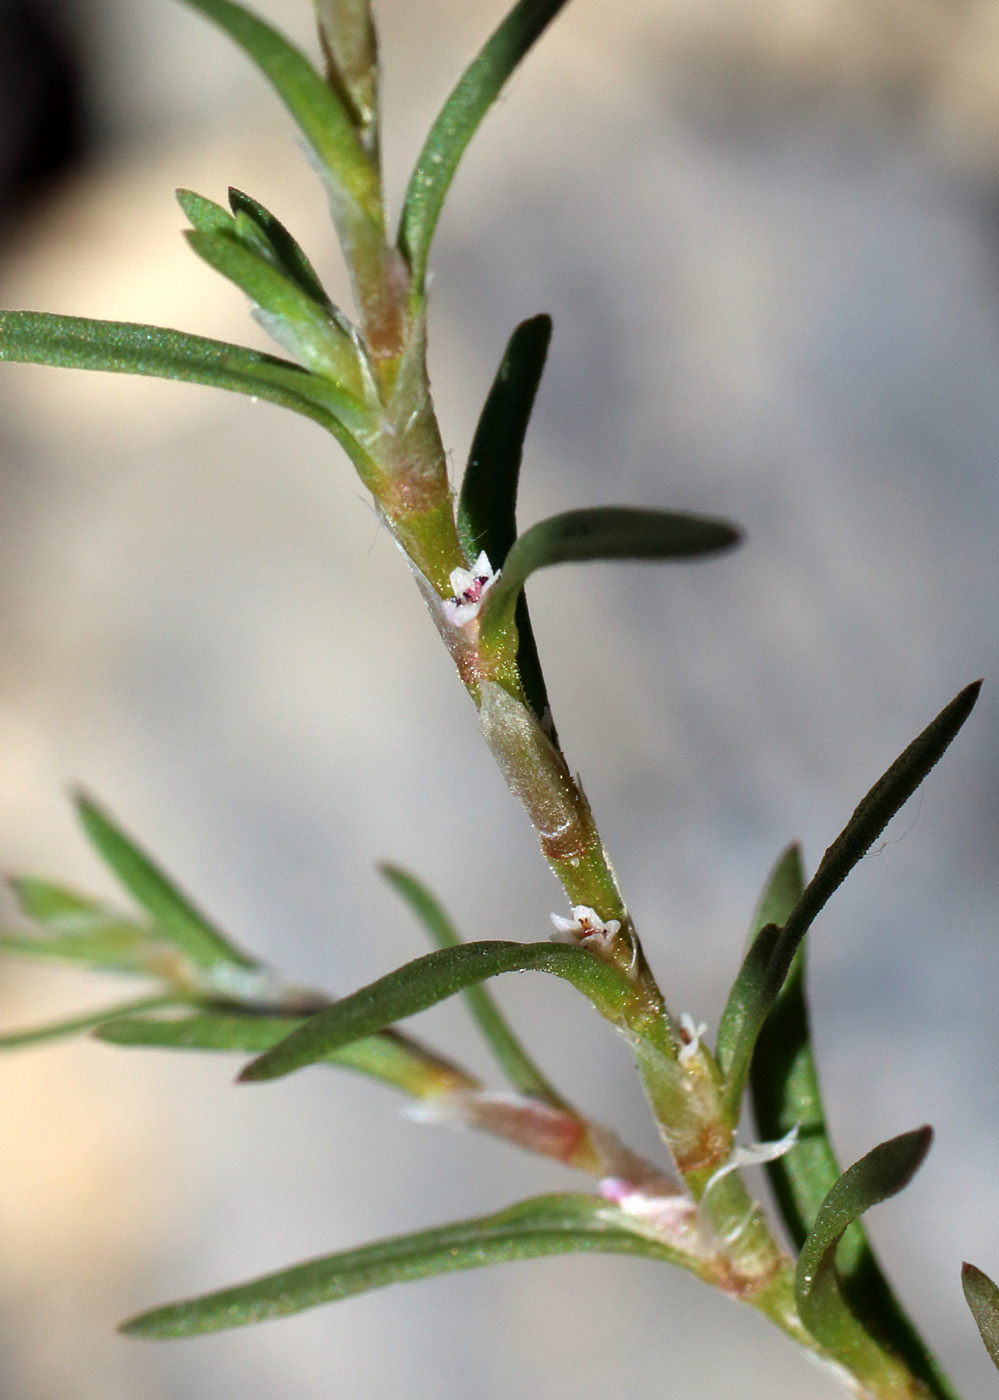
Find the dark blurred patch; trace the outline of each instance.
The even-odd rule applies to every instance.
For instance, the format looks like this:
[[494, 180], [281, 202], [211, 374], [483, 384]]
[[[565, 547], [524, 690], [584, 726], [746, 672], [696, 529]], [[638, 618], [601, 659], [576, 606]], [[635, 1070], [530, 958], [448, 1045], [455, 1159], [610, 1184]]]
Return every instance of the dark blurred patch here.
[[81, 158], [88, 148], [81, 65], [69, 8], [58, 0], [0, 0], [0, 239], [7, 235], [14, 220], [57, 178]]

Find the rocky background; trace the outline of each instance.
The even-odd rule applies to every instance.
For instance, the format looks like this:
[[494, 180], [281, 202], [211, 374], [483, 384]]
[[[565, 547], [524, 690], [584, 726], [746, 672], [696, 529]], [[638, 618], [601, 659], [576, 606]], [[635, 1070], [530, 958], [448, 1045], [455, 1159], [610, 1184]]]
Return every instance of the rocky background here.
[[[873, 779], [962, 684], [984, 675], [982, 702], [952, 751], [827, 909], [811, 935], [816, 1036], [843, 1160], [925, 1120], [938, 1128], [935, 1148], [912, 1188], [870, 1222], [887, 1265], [964, 1394], [986, 1393], [992, 1370], [959, 1294], [960, 1259], [999, 1271], [997, 910], [999, 379], [999, 6], [981, 0], [574, 0], [518, 75], [466, 158], [435, 244], [431, 359], [440, 411], [457, 470], [506, 337], [519, 318], [547, 309], [557, 330], [524, 465], [522, 519], [607, 500], [716, 511], [745, 526], [747, 546], [723, 562], [669, 569], [607, 566], [554, 571], [532, 584], [532, 609], [562, 737], [584, 781], [669, 1002], [716, 1025], [762, 879], [783, 844], [800, 836], [812, 866]], [[5, 365], [0, 385], [0, 865], [112, 893], [72, 822], [65, 790], [77, 781], [94, 790], [236, 937], [303, 981], [345, 991], [424, 951], [419, 932], [373, 872], [379, 858], [409, 864], [440, 893], [468, 937], [543, 937], [560, 896], [477, 736], [474, 718], [398, 559], [334, 445], [301, 419], [202, 389]], [[832, 1400], [837, 1391], [760, 1322], [681, 1276], [637, 1261], [567, 1257], [389, 1290], [270, 1326], [164, 1347], [119, 1339], [113, 1324], [136, 1309], [368, 1239], [487, 1210], [576, 1179], [503, 1146], [406, 1122], [387, 1091], [318, 1069], [270, 1087], [232, 1089], [233, 1062], [120, 1051], [84, 1040], [0, 1061], [0, 1377], [4, 1400], [398, 1400], [566, 1400], [609, 1395]], [[181, 184], [220, 199], [231, 182], [275, 208], [346, 296], [319, 190], [280, 107], [239, 54], [195, 13], [163, 0], [0, 3], [1, 304], [148, 321], [262, 346], [238, 293], [189, 254], [171, 191]], [[381, 0], [389, 180], [397, 194], [441, 98], [503, 9], [481, 0]], [[625, 1050], [563, 986], [525, 977], [500, 984], [500, 997], [567, 1090], [649, 1153], [657, 1150]], [[108, 997], [107, 986], [7, 962], [0, 977], [0, 1024], [14, 1027]], [[428, 1013], [419, 1029], [487, 1067], [456, 1005]], [[259, 8], [308, 43], [307, 6], [272, 0]]]

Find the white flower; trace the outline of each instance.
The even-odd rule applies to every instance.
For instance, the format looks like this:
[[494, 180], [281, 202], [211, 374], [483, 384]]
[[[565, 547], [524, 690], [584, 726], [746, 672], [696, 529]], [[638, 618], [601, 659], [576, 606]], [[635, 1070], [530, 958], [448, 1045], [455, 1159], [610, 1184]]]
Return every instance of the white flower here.
[[552, 941], [576, 944], [601, 953], [619, 932], [621, 927], [620, 921], [613, 919], [604, 921], [589, 906], [575, 906], [572, 910], [572, 919], [567, 919], [554, 913], [550, 916], [557, 932], [551, 936]]
[[471, 569], [459, 567], [451, 571], [450, 582], [454, 596], [442, 603], [446, 618], [455, 626], [465, 626], [478, 615], [484, 597], [499, 575], [493, 571], [487, 555], [483, 550], [475, 561]]
[[701, 1041], [707, 1030], [706, 1022], [695, 1024], [689, 1013], [684, 1012], [680, 1015], [679, 1022], [684, 1042], [678, 1054], [678, 1060], [680, 1064], [685, 1064], [696, 1056], [700, 1048]]

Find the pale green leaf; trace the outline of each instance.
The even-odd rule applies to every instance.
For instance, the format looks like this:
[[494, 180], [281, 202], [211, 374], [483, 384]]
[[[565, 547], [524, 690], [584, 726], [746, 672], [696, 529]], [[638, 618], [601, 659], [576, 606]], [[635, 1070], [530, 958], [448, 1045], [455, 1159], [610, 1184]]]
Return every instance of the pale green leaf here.
[[[463, 996], [498, 1064], [512, 1085], [521, 1093], [541, 1100], [561, 1110], [568, 1106], [529, 1056], [490, 993], [481, 985], [466, 987]], [[462, 942], [442, 906], [426, 886], [410, 873], [390, 864], [380, 866], [381, 873], [408, 905], [440, 948], [459, 946]]]
[[0, 1033], [0, 1050], [22, 1048], [29, 1045], [66, 1037], [91, 1029], [108, 1020], [136, 1014], [177, 1004], [177, 996], [158, 995], [139, 998], [105, 1007], [30, 1029]]
[[195, 967], [216, 973], [221, 969], [236, 969], [237, 973], [257, 968], [256, 961], [233, 944], [179, 889], [136, 843], [89, 797], [78, 793], [75, 803], [82, 826], [94, 846], [128, 891], [151, 917], [161, 934], [173, 942]]
[[154, 937], [148, 929], [106, 913], [102, 915], [78, 915], [72, 920], [67, 916], [59, 927], [53, 924], [41, 933], [0, 932], [0, 951], [16, 953], [43, 959], [73, 962], [103, 971], [136, 974], [159, 975], [164, 958], [170, 951], [169, 946]]
[[222, 206], [190, 189], [180, 188], [175, 191], [176, 198], [183, 212], [195, 229], [207, 234], [223, 232], [232, 233], [235, 228], [235, 220], [232, 214]]
[[59, 928], [64, 926], [75, 927], [80, 919], [102, 918], [106, 921], [113, 917], [110, 911], [98, 901], [77, 891], [34, 877], [19, 876], [9, 878], [8, 883], [22, 913], [30, 919]]
[[580, 1251], [626, 1254], [669, 1262], [689, 1262], [673, 1249], [632, 1232], [624, 1214], [595, 1196], [564, 1194], [536, 1198], [492, 1215], [388, 1240], [310, 1261], [232, 1288], [148, 1311], [123, 1324], [122, 1330], [129, 1335], [157, 1339], [196, 1335], [279, 1317], [394, 1283], [406, 1282], [485, 1265]]
[[[116, 1045], [261, 1054], [275, 1045], [306, 1020], [301, 1017], [199, 1012], [169, 1019], [129, 1016], [106, 1021], [94, 1032], [99, 1039]], [[353, 1042], [326, 1057], [328, 1062], [360, 1072], [420, 1099], [476, 1086], [476, 1081], [447, 1061], [408, 1038], [389, 1030]]]
[[299, 285], [247, 247], [234, 233], [219, 232], [211, 233], [195, 229], [187, 233], [189, 244], [203, 260], [238, 286], [259, 309], [258, 320], [282, 348], [299, 357], [313, 373], [332, 380], [347, 397], [359, 400], [364, 390], [357, 350], [352, 340], [324, 306], [316, 303]]
[[272, 1050], [249, 1064], [239, 1077], [247, 1082], [276, 1078], [326, 1057], [330, 1052], [414, 1014], [491, 977], [507, 972], [534, 970], [551, 973], [572, 982], [608, 1019], [617, 1020], [633, 989], [627, 978], [613, 966], [576, 945], [546, 943], [476, 942], [443, 949], [411, 962], [319, 1013]]
[[141, 375], [208, 385], [266, 400], [291, 409], [319, 423], [336, 437], [366, 480], [374, 477], [374, 465], [354, 435], [368, 427], [368, 412], [330, 380], [311, 374], [297, 365], [254, 350], [158, 327], [20, 311], [0, 311], [0, 361], [41, 364], [58, 367]]

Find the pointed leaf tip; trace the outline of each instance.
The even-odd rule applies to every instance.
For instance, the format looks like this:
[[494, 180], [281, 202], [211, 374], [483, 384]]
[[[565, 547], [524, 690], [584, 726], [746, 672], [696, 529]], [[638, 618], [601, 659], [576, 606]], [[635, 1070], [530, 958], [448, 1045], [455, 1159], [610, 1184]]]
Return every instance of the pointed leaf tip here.
[[520, 0], [499, 25], [457, 83], [435, 121], [417, 161], [406, 192], [397, 244], [409, 263], [416, 292], [422, 295], [431, 241], [447, 191], [463, 153], [478, 126], [515, 68], [561, 9], [567, 0]]
[[[873, 1207], [900, 1192], [910, 1181], [928, 1153], [933, 1137], [932, 1127], [925, 1125], [879, 1144], [845, 1171], [828, 1193], [811, 1232], [802, 1249], [802, 1260], [838, 1240], [846, 1226]], [[801, 1276], [807, 1274], [807, 1265]]]
[[877, 1394], [909, 1394], [910, 1389], [894, 1390], [889, 1387], [912, 1377], [907, 1367], [881, 1345], [854, 1312], [844, 1296], [836, 1266], [837, 1249], [847, 1229], [869, 1209], [903, 1190], [925, 1158], [932, 1141], [932, 1128], [925, 1126], [881, 1143], [847, 1169], [829, 1191], [818, 1211], [814, 1226], [802, 1245], [795, 1276], [795, 1297], [802, 1322], [831, 1355], [848, 1366], [860, 1382]]
[[795, 908], [786, 921], [772, 955], [768, 975], [761, 985], [760, 1023], [778, 995], [791, 966], [796, 950], [816, 917], [856, 864], [863, 858], [897, 812], [924, 781], [961, 730], [976, 703], [982, 684], [980, 679], [963, 688], [889, 766], [856, 807], [847, 824], [826, 851], [814, 875]]
[[971, 1311], [987, 1351], [994, 1364], [999, 1370], [999, 1289], [990, 1277], [974, 1265], [966, 1262], [962, 1266], [962, 1286], [965, 1298]]
[[[476, 427], [458, 501], [457, 524], [462, 545], [470, 560], [485, 551], [495, 571], [501, 571], [516, 537], [516, 501], [525, 440], [552, 333], [552, 317], [542, 313], [519, 324], [511, 335]], [[533, 633], [526, 597], [521, 593], [514, 610], [518, 637], [517, 666], [530, 707], [541, 724], [549, 723], [552, 741], [558, 743], [551, 722], [547, 690]]]
[[298, 1265], [228, 1289], [151, 1310], [121, 1324], [120, 1332], [154, 1340], [196, 1335], [272, 1319], [388, 1285], [486, 1265], [578, 1251], [628, 1254], [668, 1262], [690, 1262], [678, 1251], [632, 1230], [624, 1216], [599, 1197], [566, 1193], [532, 1199], [494, 1214], [379, 1242]]
[[111, 818], [93, 799], [81, 790], [76, 790], [73, 796], [81, 824], [92, 845], [128, 891], [152, 918], [158, 932], [177, 946], [195, 966], [220, 979], [226, 971], [244, 973], [257, 967], [255, 961], [232, 944], [193, 904], [151, 859]]
[[608, 1019], [617, 1020], [624, 1002], [633, 994], [630, 981], [614, 967], [579, 946], [547, 942], [525, 944], [502, 941], [485, 941], [446, 947], [411, 962], [318, 1013], [271, 1050], [249, 1063], [238, 1077], [243, 1083], [274, 1079], [316, 1062], [362, 1036], [370, 1035], [492, 977], [508, 972], [536, 970], [559, 976], [575, 985]]
[[482, 609], [480, 626], [484, 637], [495, 636], [511, 624], [518, 598], [528, 578], [537, 570], [561, 563], [595, 561], [649, 561], [688, 560], [727, 551], [742, 540], [741, 531], [726, 521], [683, 512], [624, 506], [608, 506], [571, 510], [543, 520], [528, 528], [510, 548], [498, 579], [487, 595]]
[[[463, 996], [493, 1055], [510, 1082], [520, 1093], [546, 1101], [554, 1107], [563, 1109], [568, 1106], [535, 1064], [510, 1026], [495, 1000], [482, 984], [465, 988]], [[381, 863], [379, 873], [405, 901], [435, 943], [442, 948], [459, 946], [462, 942], [443, 907], [426, 885], [410, 873], [391, 863]]]
[[359, 140], [349, 114], [339, 96], [319, 74], [304, 53], [257, 15], [230, 0], [183, 0], [223, 29], [259, 68], [290, 113], [316, 157], [332, 187], [345, 192], [376, 222], [381, 222], [381, 208], [377, 172]]

